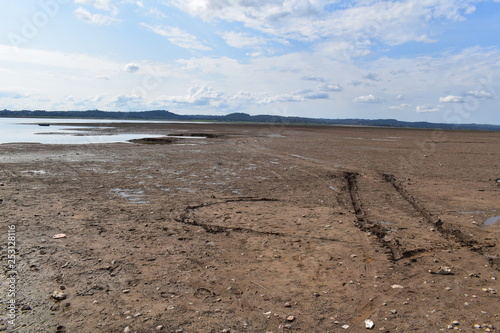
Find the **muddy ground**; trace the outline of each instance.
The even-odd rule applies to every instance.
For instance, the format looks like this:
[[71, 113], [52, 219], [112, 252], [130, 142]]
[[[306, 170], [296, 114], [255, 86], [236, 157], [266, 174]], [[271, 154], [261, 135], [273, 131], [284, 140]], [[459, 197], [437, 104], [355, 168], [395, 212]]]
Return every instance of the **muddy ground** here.
[[[500, 251], [499, 247], [500, 223], [484, 225], [486, 219], [500, 215], [500, 133], [343, 127], [227, 124], [116, 124], [96, 131], [171, 135], [175, 138], [127, 143], [78, 145], [0, 144], [0, 207], [2, 223], [2, 318], [0, 330], [10, 332], [258, 332], [365, 332], [367, 318], [374, 323], [373, 332], [435, 332], [451, 330], [465, 332], [500, 332]], [[16, 276], [8, 266], [8, 226], [15, 226]], [[15, 298], [15, 319], [8, 318], [10, 300]], [[57, 234], [66, 234], [65, 238], [52, 238]], [[16, 296], [8, 295], [13, 286]]]

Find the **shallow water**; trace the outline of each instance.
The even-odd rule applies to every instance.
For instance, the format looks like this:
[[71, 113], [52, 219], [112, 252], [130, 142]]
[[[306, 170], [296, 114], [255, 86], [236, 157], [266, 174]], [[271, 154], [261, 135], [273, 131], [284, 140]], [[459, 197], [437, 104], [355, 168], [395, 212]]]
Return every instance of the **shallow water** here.
[[[166, 121], [138, 121], [116, 120], [90, 119], [59, 119], [37, 118], [6, 118], [0, 117], [0, 144], [9, 143], [31, 143], [54, 144], [79, 144], [125, 142], [129, 140], [143, 138], [146, 134], [129, 134], [101, 135], [89, 131], [95, 128], [90, 126], [86, 128], [89, 132], [83, 131], [74, 131], [83, 127], [77, 127], [69, 129], [65, 126], [61, 125], [53, 125], [59, 123], [97, 123], [101, 124], [114, 123], [173, 123]], [[50, 122], [51, 126], [40, 126], [37, 124], [45, 124]], [[149, 137], [160, 137], [164, 135], [146, 135]]]
[[500, 222], [500, 214], [499, 216], [495, 216], [491, 217], [484, 221], [484, 225], [487, 226], [494, 225]]

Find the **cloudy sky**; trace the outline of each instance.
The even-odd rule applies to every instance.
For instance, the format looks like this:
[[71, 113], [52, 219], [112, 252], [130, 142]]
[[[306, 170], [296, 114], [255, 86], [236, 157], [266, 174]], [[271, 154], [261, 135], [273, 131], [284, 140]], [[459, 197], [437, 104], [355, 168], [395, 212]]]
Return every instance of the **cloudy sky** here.
[[225, 114], [235, 112], [328, 118], [393, 118], [401, 120], [458, 123], [481, 123], [500, 124], [500, 0], [350, 0], [63, 0], [0, 0], [0, 109], [88, 110], [141, 110], [164, 109], [181, 114]]

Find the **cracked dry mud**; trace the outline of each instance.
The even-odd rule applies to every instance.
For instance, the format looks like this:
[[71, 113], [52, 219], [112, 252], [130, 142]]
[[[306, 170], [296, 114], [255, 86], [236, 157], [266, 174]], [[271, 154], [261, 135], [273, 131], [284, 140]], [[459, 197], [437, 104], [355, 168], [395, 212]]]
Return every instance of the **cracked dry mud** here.
[[[130, 332], [365, 332], [365, 319], [373, 320], [375, 332], [500, 331], [500, 275], [499, 224], [484, 226], [482, 221], [500, 214], [500, 152], [500, 133], [478, 132], [308, 126], [281, 126], [234, 124], [115, 124], [106, 124], [105, 131], [171, 135], [175, 140], [144, 140], [133, 143], [74, 145], [0, 144], [0, 204], [3, 231], [2, 256], [2, 306], [5, 310], [7, 225], [15, 225], [18, 270], [15, 325], [9, 324], [3, 310], [0, 330], [11, 332], [124, 332], [127, 326]], [[55, 291], [64, 293], [65, 299], [51, 297]], [[63, 232], [67, 238], [52, 238]]]

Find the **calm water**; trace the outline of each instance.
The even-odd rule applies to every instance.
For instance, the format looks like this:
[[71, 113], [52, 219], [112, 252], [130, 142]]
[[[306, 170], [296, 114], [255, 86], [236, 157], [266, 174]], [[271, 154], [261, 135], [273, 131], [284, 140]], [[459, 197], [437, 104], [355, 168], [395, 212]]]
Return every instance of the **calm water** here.
[[[67, 129], [68, 126], [51, 125], [57, 123], [118, 123], [129, 122], [136, 123], [141, 122], [143, 123], [147, 121], [106, 120], [97, 119], [64, 119], [30, 118], [0, 118], [0, 144], [7, 143], [18, 143], [22, 142], [50, 144], [78, 144], [103, 143], [124, 142], [128, 140], [146, 137], [159, 137], [163, 135], [137, 134], [98, 135], [89, 135], [81, 136], [85, 132], [79, 131], [74, 131], [74, 129]], [[50, 126], [39, 126], [38, 123], [51, 123]], [[73, 134], [80, 134], [79, 136]]]

